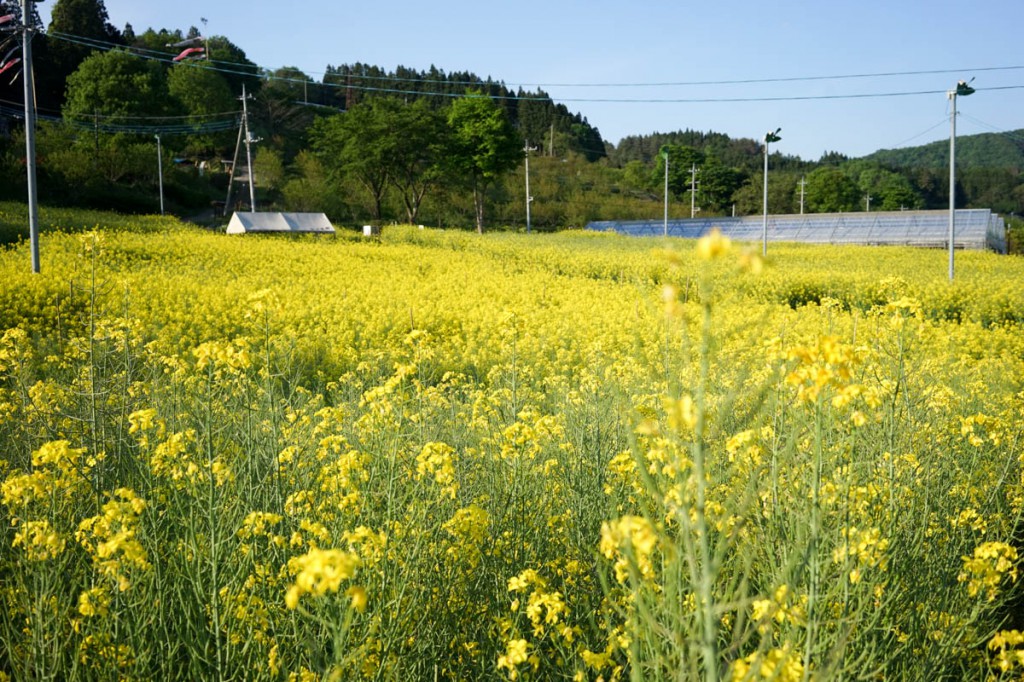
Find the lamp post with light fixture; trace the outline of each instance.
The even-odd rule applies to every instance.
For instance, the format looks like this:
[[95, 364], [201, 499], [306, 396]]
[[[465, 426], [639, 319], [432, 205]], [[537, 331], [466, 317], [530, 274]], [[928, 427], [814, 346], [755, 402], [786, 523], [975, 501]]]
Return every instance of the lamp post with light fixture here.
[[669, 159], [668, 146], [663, 146], [661, 151], [665, 164], [664, 189], [664, 210], [663, 233], [666, 238], [668, 235], [668, 207], [669, 197], [668, 193], [669, 189], [668, 185], [669, 181]]
[[781, 126], [773, 132], [766, 133], [764, 139], [764, 172], [763, 205], [763, 226], [762, 228], [763, 256], [767, 256], [767, 227], [768, 205], [768, 165], [769, 147], [770, 143], [780, 141], [781, 137], [777, 134], [781, 131]]
[[951, 282], [954, 278], [954, 250], [955, 228], [955, 149], [956, 127], [956, 104], [957, 96], [967, 96], [974, 93], [975, 89], [969, 85], [974, 79], [968, 82], [959, 81], [955, 89], [946, 93], [951, 102], [950, 168], [949, 203], [948, 263], [948, 277]]

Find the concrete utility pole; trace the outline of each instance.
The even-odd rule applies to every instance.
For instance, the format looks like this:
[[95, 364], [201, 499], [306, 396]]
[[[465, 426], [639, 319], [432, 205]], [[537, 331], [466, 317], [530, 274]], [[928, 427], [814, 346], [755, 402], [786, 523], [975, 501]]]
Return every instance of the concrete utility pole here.
[[240, 125], [239, 127], [237, 139], [229, 176], [227, 194], [225, 202], [223, 215], [227, 216], [230, 209], [231, 203], [232, 192], [241, 144], [244, 126]]
[[160, 210], [161, 216], [165, 215], [163, 185], [162, 156], [161, 138], [159, 134], [155, 135], [157, 143], [158, 167], [158, 184], [159, 188]]
[[250, 211], [256, 212], [255, 194], [254, 185], [254, 170], [252, 161], [251, 144], [253, 141], [249, 127], [247, 108], [247, 101], [248, 97], [246, 93], [245, 85], [243, 82], [242, 91], [243, 115], [243, 122], [245, 138], [247, 160], [250, 201]]
[[871, 201], [873, 197], [868, 193], [865, 198], [866, 200], [866, 212], [870, 212], [870, 209]]
[[32, 272], [39, 274], [40, 268], [38, 206], [36, 175], [35, 132], [36, 120], [33, 66], [31, 44], [34, 30], [28, 26], [32, 14], [32, 0], [22, 0], [23, 64], [26, 153], [26, 162], [28, 193], [28, 208], [31, 262]]
[[536, 150], [536, 147], [530, 147], [527, 140], [524, 147], [525, 163], [526, 216], [526, 232], [531, 233], [531, 204], [533, 199], [530, 193], [529, 168], [529, 152]]
[[[960, 80], [954, 90], [948, 91], [947, 96], [951, 103], [950, 167], [949, 204], [948, 264], [948, 277], [951, 282], [954, 278], [954, 250], [955, 228], [955, 149], [956, 127], [956, 104], [957, 96], [967, 96], [974, 93], [975, 89], [969, 86], [969, 82]], [[974, 81], [973, 77], [970, 82]]]
[[804, 204], [805, 188], [806, 182], [805, 177], [802, 177], [800, 183], [800, 214], [803, 215], [804, 213]]

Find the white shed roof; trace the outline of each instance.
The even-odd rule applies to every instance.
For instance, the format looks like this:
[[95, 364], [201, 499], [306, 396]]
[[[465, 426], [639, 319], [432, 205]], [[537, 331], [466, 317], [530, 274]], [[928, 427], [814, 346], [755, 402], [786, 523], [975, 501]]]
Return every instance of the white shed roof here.
[[232, 217], [227, 228], [227, 234], [239, 234], [251, 232], [290, 233], [306, 233], [335, 234], [335, 229], [324, 213], [292, 213], [270, 212], [235, 212]]

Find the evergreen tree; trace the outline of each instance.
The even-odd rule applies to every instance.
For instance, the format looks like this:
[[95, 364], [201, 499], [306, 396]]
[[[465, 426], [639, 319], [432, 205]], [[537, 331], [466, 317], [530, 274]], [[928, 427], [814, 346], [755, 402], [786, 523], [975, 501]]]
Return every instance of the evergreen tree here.
[[37, 97], [42, 108], [59, 109], [63, 106], [66, 80], [92, 52], [124, 44], [123, 36], [110, 22], [103, 0], [55, 0], [45, 42], [38, 53], [37, 85]]

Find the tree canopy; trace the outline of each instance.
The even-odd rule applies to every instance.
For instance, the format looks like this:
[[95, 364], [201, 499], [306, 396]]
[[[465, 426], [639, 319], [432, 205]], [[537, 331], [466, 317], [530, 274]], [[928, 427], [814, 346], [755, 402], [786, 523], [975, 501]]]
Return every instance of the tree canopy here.
[[501, 109], [490, 99], [478, 92], [452, 102], [448, 115], [448, 123], [451, 134], [451, 153], [448, 167], [468, 180], [473, 190], [475, 209], [475, 222], [478, 233], [484, 231], [484, 191], [502, 174], [514, 168], [522, 157], [524, 141], [511, 124]]
[[174, 113], [176, 108], [168, 90], [166, 72], [158, 62], [142, 60], [123, 50], [113, 50], [108, 52], [98, 52], [87, 57], [67, 81], [67, 97], [63, 112], [65, 118], [78, 122], [87, 121], [98, 115], [121, 118], [168, 115]]

